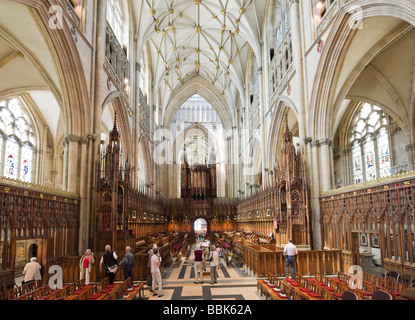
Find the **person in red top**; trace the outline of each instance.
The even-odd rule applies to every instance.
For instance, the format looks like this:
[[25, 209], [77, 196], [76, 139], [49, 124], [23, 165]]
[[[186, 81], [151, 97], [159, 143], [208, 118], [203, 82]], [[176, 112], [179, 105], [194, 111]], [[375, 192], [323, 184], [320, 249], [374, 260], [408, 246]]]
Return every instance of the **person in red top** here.
[[90, 249], [87, 249], [85, 253], [81, 258], [79, 265], [80, 274], [80, 278], [81, 280], [85, 278], [85, 285], [89, 285], [89, 277], [90, 273], [92, 270], [92, 266], [95, 262]]
[[[204, 256], [204, 252], [202, 249], [202, 245], [201, 243], [196, 245], [196, 249], [194, 251], [194, 263], [195, 275], [195, 279], [194, 283], [199, 284], [197, 283], [203, 283], [203, 273], [205, 261]], [[200, 282], [198, 280], [198, 274], [199, 276]]]

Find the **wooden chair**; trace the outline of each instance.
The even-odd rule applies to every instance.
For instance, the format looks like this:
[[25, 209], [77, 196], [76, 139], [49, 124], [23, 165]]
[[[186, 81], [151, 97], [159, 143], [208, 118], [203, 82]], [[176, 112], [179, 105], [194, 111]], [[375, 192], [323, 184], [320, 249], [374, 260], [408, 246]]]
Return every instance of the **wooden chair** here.
[[328, 283], [330, 287], [334, 289], [335, 292], [338, 292], [339, 291], [339, 287], [340, 287], [339, 281], [337, 281], [331, 278], [328, 278]]
[[88, 300], [94, 293], [94, 289], [97, 287], [93, 286], [95, 287], [90, 287], [85, 290], [80, 294], [78, 296], [76, 300]]
[[307, 278], [301, 277], [299, 282], [297, 283], [299, 283], [301, 287], [306, 288], [307, 288]]
[[109, 278], [107, 277], [108, 278], [104, 278], [101, 282], [101, 284], [104, 289], [109, 285]]
[[325, 291], [323, 287], [319, 285], [316, 284], [315, 287], [315, 291], [313, 291], [323, 299], [324, 295], [324, 291]]
[[413, 287], [409, 288], [405, 288], [402, 293], [401, 297], [399, 297], [399, 300], [415, 300], [415, 288], [411, 288]]
[[274, 283], [275, 279], [274, 281], [275, 278], [273, 274], [269, 272], [267, 274], [268, 280], [272, 283]]
[[402, 294], [404, 289], [404, 285], [401, 283], [394, 281], [390, 281], [389, 284], [389, 292], [393, 297], [395, 299], [399, 298]]
[[2, 283], [1, 288], [2, 291], [5, 292], [7, 291], [18, 287], [14, 279], [9, 279], [7, 280], [6, 280]]
[[281, 284], [281, 289], [282, 293], [285, 293], [286, 294], [288, 299], [292, 299], [292, 289], [291, 287], [287, 285], [285, 281], [282, 281]]
[[401, 283], [406, 287], [411, 287], [413, 283], [413, 276], [410, 274], [403, 274], [399, 279], [399, 283]]
[[380, 268], [375, 272], [375, 276], [379, 278], [385, 278], [387, 274], [388, 273], [386, 269], [382, 268]]
[[399, 279], [400, 275], [397, 271], [389, 271], [386, 275], [386, 279], [387, 279], [391, 281], [396, 281], [396, 283]]
[[377, 279], [377, 284], [376, 286], [378, 290], [382, 290], [387, 291], [389, 288], [389, 280], [388, 280], [385, 278], [380, 277], [378, 278]]
[[323, 274], [316, 272], [315, 276], [315, 280], [322, 283], [325, 283], [326, 279], [324, 278], [326, 278]]
[[306, 277], [305, 281], [305, 285], [304, 288], [311, 290], [313, 292], [315, 292], [316, 288], [316, 285], [314, 281], [312, 280], [314, 279], [307, 279]]
[[326, 300], [335, 300], [334, 293], [330, 291], [326, 290], [324, 290], [323, 293], [323, 299]]
[[373, 284], [376, 284], [376, 276], [373, 274], [368, 273], [364, 272], [363, 275], [363, 281], [369, 282]]
[[307, 300], [307, 299], [303, 294], [299, 292], [294, 290], [292, 296], [292, 300]]
[[358, 296], [354, 292], [347, 290], [342, 293], [341, 300], [358, 300]]
[[378, 291], [374, 291], [376, 292], [372, 295], [371, 300], [393, 300], [393, 299], [392, 295], [387, 292], [388, 291], [379, 290]]

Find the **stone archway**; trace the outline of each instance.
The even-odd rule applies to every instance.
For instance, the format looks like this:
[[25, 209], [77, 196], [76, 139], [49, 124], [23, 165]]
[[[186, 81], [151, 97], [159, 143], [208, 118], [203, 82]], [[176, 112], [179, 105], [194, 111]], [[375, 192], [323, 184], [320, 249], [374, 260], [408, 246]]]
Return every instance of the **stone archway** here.
[[224, 129], [228, 130], [232, 128], [234, 121], [229, 105], [223, 95], [219, 92], [217, 88], [204, 78], [200, 76], [195, 76], [182, 85], [179, 90], [172, 95], [164, 113], [163, 128], [170, 128], [176, 113], [185, 102], [191, 97], [196, 94], [200, 95], [202, 97], [207, 101], [208, 101], [218, 114], [221, 120]]

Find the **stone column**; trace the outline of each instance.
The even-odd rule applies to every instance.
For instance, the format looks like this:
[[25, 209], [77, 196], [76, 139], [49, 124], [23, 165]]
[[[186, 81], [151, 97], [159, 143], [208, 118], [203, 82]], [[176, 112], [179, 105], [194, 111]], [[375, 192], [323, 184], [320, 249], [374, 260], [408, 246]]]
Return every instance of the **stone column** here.
[[305, 86], [306, 82], [304, 73], [303, 58], [303, 51], [301, 33], [301, 22], [299, 8], [299, 0], [290, 0], [290, 15], [292, 50], [293, 60], [293, 64], [295, 68], [296, 72], [297, 83], [296, 87], [298, 91], [295, 92], [299, 97], [300, 105], [297, 106], [298, 110], [299, 136], [301, 138], [305, 137], [306, 113], [305, 111], [306, 107], [306, 103], [305, 94], [306, 90]]
[[68, 185], [67, 187], [68, 181], [68, 167], [69, 155], [68, 157], [69, 150], [69, 146], [68, 142], [65, 137], [63, 143], [64, 152], [63, 155], [63, 161], [62, 180], [62, 189], [65, 191], [69, 190], [68, 189]]
[[[266, 145], [267, 147], [266, 139], [265, 116], [265, 105], [264, 88], [263, 69], [264, 68], [260, 67], [257, 72], [258, 72], [259, 82], [259, 92], [260, 114], [260, 119], [262, 147], [261, 146], [262, 156], [262, 185], [266, 184], [265, 183], [265, 179], [266, 157]], [[260, 61], [262, 66], [262, 56]]]
[[331, 185], [332, 181], [332, 177], [334, 173], [331, 164], [332, 147], [333, 143], [330, 139], [326, 138], [319, 141], [320, 151], [320, 158], [319, 156], [320, 164], [320, 177], [321, 185], [320, 191], [324, 192], [329, 190], [333, 187]]
[[73, 193], [77, 193], [79, 184], [78, 183], [78, 179], [80, 174], [78, 165], [79, 137], [75, 135], [70, 135], [65, 138], [68, 144], [68, 156], [67, 179], [67, 186], [66, 191]]
[[88, 214], [89, 210], [89, 204], [88, 181], [89, 176], [87, 175], [88, 169], [88, 165], [91, 161], [88, 157], [88, 145], [89, 139], [86, 137], [79, 137], [79, 145], [78, 149], [79, 157], [79, 167], [78, 171], [79, 179], [79, 191], [81, 204], [80, 205], [80, 222], [79, 245], [79, 253], [80, 253], [87, 249], [89, 239], [88, 235], [89, 219]]
[[[92, 140], [93, 146], [92, 158], [89, 160], [94, 164], [98, 159], [98, 151], [100, 146], [102, 110], [105, 99], [106, 99], [107, 75], [104, 69], [104, 65], [106, 61], [106, 46], [107, 4], [107, 0], [96, 1], [97, 5], [96, 9], [95, 42], [95, 46], [96, 50], [95, 55], [95, 77], [94, 81], [95, 83], [93, 95], [94, 107], [94, 113], [92, 133], [97, 139]], [[93, 178], [95, 177], [94, 172], [91, 172]], [[94, 178], [91, 182], [94, 183]]]
[[321, 236], [320, 213], [320, 206], [319, 202], [320, 188], [319, 161], [319, 141], [312, 141], [310, 145], [312, 157], [311, 158], [312, 172], [312, 176], [310, 188], [311, 191], [310, 204], [312, 210], [311, 221], [313, 236], [313, 250], [320, 250], [322, 246], [321, 243]]

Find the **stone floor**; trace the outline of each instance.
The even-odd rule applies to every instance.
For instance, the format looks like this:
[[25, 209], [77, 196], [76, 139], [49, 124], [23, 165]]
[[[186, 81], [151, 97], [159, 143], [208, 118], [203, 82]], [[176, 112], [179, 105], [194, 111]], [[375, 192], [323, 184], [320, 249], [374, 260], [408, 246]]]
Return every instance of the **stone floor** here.
[[162, 272], [163, 280], [163, 285], [162, 289], [163, 297], [153, 296], [147, 287], [145, 289], [145, 297], [150, 300], [265, 300], [257, 290], [257, 283], [256, 278], [246, 276], [242, 271], [233, 266], [225, 267], [218, 271], [219, 276], [217, 284], [210, 284], [210, 275], [209, 271], [204, 273], [204, 284], [195, 284], [195, 271], [193, 265], [192, 247], [188, 252], [186, 257], [181, 257], [181, 260], [177, 267], [171, 266]]

